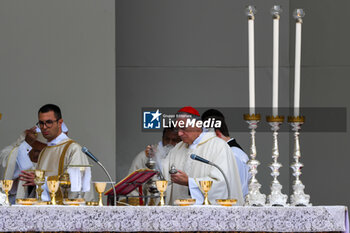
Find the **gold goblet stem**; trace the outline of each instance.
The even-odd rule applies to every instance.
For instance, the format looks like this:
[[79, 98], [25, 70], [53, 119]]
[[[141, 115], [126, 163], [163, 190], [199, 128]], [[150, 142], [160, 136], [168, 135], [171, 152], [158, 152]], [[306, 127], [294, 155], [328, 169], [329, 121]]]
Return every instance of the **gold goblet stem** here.
[[52, 193], [51, 194], [51, 204], [53, 205], [57, 205], [56, 200], [56, 193], [54, 192]]
[[160, 199], [159, 206], [164, 206], [165, 205], [164, 192], [162, 191], [160, 191]]
[[99, 192], [99, 199], [98, 204], [99, 206], [103, 206], [102, 196], [102, 192]]
[[8, 192], [10, 191], [6, 190], [5, 189], [6, 199], [5, 204], [7, 205], [11, 205], [9, 200], [9, 196]]
[[42, 196], [41, 198], [43, 190], [41, 186], [44, 184], [41, 183], [36, 186], [38, 186], [36, 192], [37, 190], [38, 200], [40, 203], [42, 200]]
[[208, 197], [208, 193], [206, 190], [204, 193], [204, 200], [203, 205], [211, 205], [211, 203], [209, 201]]

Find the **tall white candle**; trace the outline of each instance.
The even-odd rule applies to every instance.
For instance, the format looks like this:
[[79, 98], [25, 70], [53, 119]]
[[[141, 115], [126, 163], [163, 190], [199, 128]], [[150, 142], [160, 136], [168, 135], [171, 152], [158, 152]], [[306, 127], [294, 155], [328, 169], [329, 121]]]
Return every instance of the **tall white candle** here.
[[279, 20], [280, 19], [277, 18], [273, 19], [273, 95], [272, 100], [273, 116], [277, 116], [278, 114], [278, 91], [279, 71]]
[[255, 62], [254, 51], [254, 18], [252, 18], [248, 20], [248, 30], [249, 50], [249, 109], [250, 115], [255, 114], [255, 65], [254, 60]]
[[304, 15], [304, 13], [302, 9], [298, 9], [294, 12], [294, 16], [296, 19], [296, 29], [295, 50], [295, 68], [294, 73], [295, 71], [294, 84], [294, 116], [299, 116], [300, 112], [300, 76], [301, 56], [301, 39], [302, 19], [301, 19]]
[[255, 60], [254, 53], [255, 55], [254, 48], [254, 22], [256, 10], [254, 6], [248, 6], [246, 9], [246, 14], [248, 17], [248, 56], [249, 62], [248, 66], [249, 72], [249, 111], [250, 115], [256, 114], [255, 113], [255, 64]]

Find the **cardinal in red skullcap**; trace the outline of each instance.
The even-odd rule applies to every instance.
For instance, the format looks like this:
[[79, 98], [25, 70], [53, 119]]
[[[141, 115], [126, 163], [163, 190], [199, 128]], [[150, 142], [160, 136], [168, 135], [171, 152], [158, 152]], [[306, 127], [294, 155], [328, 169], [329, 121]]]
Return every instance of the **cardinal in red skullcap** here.
[[178, 109], [178, 113], [188, 113], [193, 115], [200, 116], [199, 112], [194, 108], [190, 106], [185, 106], [187, 107], [184, 107], [179, 110]]
[[[234, 154], [225, 141], [217, 137], [214, 130], [203, 130], [197, 122], [201, 121], [199, 112], [194, 108], [190, 106], [186, 106], [177, 111], [176, 126], [178, 130], [178, 134], [182, 140], [169, 153], [163, 165], [162, 171], [165, 179], [174, 182], [167, 190], [167, 199], [168, 204], [174, 204], [175, 200], [190, 198], [196, 199], [196, 204], [203, 204], [204, 197], [198, 186], [198, 182], [202, 180], [209, 180], [213, 181], [212, 188], [208, 196], [210, 202], [215, 203], [217, 199], [237, 199], [237, 205], [243, 205], [243, 197], [238, 170]], [[197, 155], [219, 166], [228, 178], [228, 185], [226, 183], [222, 174], [217, 168], [191, 159], [190, 157], [191, 153]], [[178, 172], [174, 174], [168, 173], [175, 168]], [[230, 197], [227, 196], [230, 192]], [[229, 187], [229, 192], [227, 186]]]

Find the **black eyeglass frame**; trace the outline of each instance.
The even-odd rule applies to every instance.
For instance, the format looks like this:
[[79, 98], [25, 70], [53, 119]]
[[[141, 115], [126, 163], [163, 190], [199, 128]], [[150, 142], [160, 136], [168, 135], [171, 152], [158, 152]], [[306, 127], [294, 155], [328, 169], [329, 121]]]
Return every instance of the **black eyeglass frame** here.
[[42, 121], [38, 121], [36, 124], [37, 127], [42, 128], [44, 127], [44, 124], [47, 128], [51, 128], [52, 127], [54, 122], [57, 122], [61, 119], [59, 119], [52, 121], [53, 120], [48, 120], [44, 122]]

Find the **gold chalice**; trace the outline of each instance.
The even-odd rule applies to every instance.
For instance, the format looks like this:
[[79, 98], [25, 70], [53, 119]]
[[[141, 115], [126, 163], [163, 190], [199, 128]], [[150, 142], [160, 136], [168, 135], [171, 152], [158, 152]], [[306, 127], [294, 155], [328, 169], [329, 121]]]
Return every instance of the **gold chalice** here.
[[41, 202], [42, 200], [41, 196], [43, 191], [44, 190], [40, 187], [45, 183], [45, 170], [40, 170], [36, 169], [38, 170], [34, 170], [35, 177], [34, 179], [34, 183], [35, 183], [37, 187], [36, 188], [37, 195], [38, 197], [38, 201]]
[[103, 206], [102, 195], [102, 194], [105, 190], [107, 183], [105, 182], [95, 182], [94, 184], [96, 192], [98, 192], [99, 196], [98, 206], [99, 204], [99, 206]]
[[56, 200], [56, 192], [58, 191], [59, 187], [59, 177], [57, 176], [49, 176], [47, 180], [47, 184], [49, 192], [50, 192], [51, 198], [51, 204], [53, 205], [57, 205]]
[[63, 199], [67, 199], [68, 197], [68, 190], [71, 186], [70, 178], [68, 173], [66, 172], [62, 174], [59, 179], [60, 183], [60, 186], [63, 190]]
[[209, 201], [208, 197], [208, 193], [211, 188], [213, 181], [199, 181], [201, 191], [204, 193], [204, 200], [203, 205], [211, 205], [211, 203]]
[[222, 206], [231, 206], [237, 203], [237, 199], [216, 199], [216, 203]]
[[8, 193], [11, 189], [13, 184], [13, 180], [1, 180], [2, 188], [4, 192], [5, 190], [6, 198], [5, 202], [4, 204], [9, 206], [11, 205], [9, 200]]
[[157, 180], [156, 183], [157, 188], [160, 193], [160, 200], [158, 205], [160, 206], [164, 206], [165, 204], [164, 196], [164, 192], [166, 191], [168, 183], [168, 181], [164, 180]]

